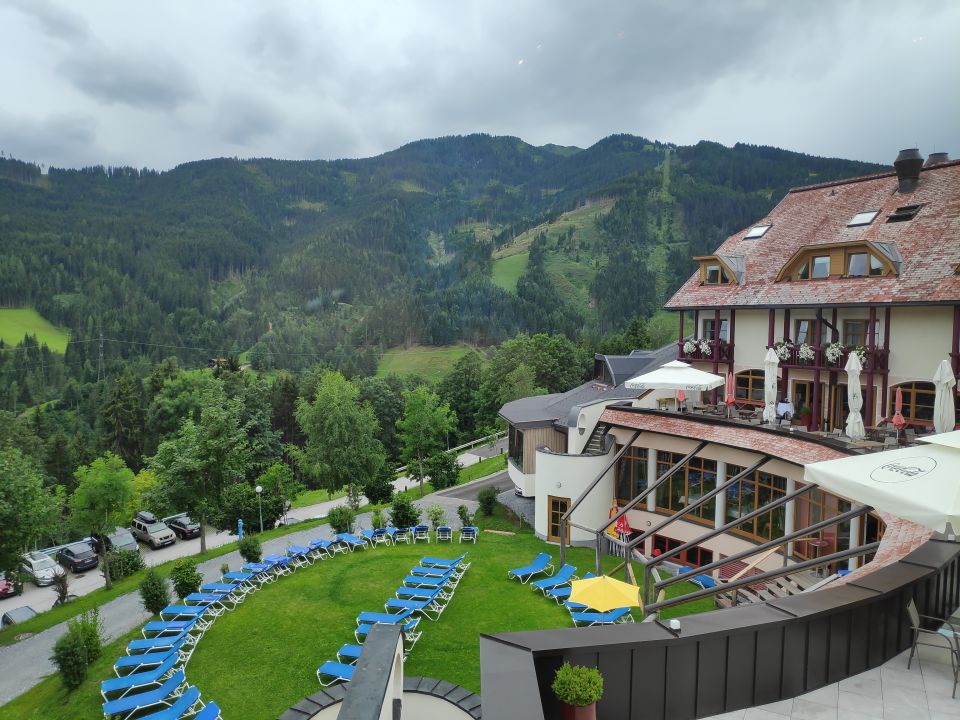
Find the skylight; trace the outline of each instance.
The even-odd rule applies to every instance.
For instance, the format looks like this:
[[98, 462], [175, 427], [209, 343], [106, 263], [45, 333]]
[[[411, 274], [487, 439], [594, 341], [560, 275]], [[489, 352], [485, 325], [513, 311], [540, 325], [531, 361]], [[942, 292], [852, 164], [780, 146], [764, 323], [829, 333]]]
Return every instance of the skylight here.
[[755, 226], [745, 235], [745, 239], [756, 239], [761, 237], [768, 231], [771, 226], [770, 223], [766, 225], [759, 225]]
[[866, 211], [855, 214], [851, 220], [847, 224], [848, 227], [869, 225], [875, 218], [878, 214], [880, 210], [873, 210], [869, 211]]
[[914, 204], [900, 207], [886, 219], [887, 224], [888, 223], [909, 221], [915, 217], [923, 205], [921, 204]]

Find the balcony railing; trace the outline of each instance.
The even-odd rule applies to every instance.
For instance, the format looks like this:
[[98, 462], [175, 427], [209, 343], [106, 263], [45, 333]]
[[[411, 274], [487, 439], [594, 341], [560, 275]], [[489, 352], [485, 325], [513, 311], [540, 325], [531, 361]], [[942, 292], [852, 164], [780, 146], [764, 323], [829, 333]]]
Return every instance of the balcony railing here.
[[[713, 361], [714, 357], [715, 341], [707, 341], [697, 340], [691, 341], [687, 340], [678, 342], [678, 350], [677, 359], [683, 361]], [[717, 362], [730, 363], [733, 357], [734, 344], [720, 339], [717, 357]], [[691, 343], [692, 347], [689, 351], [686, 349], [687, 343]]]
[[[788, 354], [786, 359], [781, 359], [780, 366], [790, 368], [808, 368], [833, 369], [843, 370], [853, 349], [849, 348], [841, 349], [835, 361], [831, 361], [825, 345], [819, 348], [808, 346], [814, 357], [805, 359], [801, 355], [801, 346], [792, 346], [787, 350]], [[862, 356], [862, 367], [864, 372], [888, 372], [889, 351], [878, 348], [872, 351], [868, 349], [861, 350]]]

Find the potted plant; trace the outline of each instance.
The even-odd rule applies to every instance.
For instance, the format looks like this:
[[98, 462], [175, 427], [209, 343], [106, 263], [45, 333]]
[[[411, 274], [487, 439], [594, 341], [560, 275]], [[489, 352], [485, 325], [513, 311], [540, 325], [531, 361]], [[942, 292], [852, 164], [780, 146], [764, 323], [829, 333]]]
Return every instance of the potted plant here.
[[804, 405], [800, 407], [798, 414], [801, 425], [809, 429], [810, 421], [812, 412], [810, 407], [808, 405]]
[[596, 703], [601, 697], [603, 693], [603, 677], [597, 669], [583, 666], [574, 666], [565, 661], [557, 671], [551, 688], [562, 704], [562, 720], [596, 720]]

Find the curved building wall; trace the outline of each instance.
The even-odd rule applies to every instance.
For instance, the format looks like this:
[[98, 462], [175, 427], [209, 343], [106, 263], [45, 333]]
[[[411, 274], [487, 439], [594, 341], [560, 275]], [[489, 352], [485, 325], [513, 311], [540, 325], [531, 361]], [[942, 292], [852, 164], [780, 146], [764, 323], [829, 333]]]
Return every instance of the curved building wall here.
[[[611, 462], [613, 451], [603, 455], [573, 455], [561, 454], [539, 449], [536, 454], [536, 479], [535, 532], [538, 537], [545, 540], [556, 541], [549, 533], [550, 515], [549, 497], [566, 498], [572, 504], [587, 488], [596, 477]], [[572, 522], [588, 527], [595, 527], [608, 517], [614, 498], [613, 473], [611, 468], [572, 515]], [[594, 534], [570, 527], [570, 545], [592, 544], [596, 538]]]

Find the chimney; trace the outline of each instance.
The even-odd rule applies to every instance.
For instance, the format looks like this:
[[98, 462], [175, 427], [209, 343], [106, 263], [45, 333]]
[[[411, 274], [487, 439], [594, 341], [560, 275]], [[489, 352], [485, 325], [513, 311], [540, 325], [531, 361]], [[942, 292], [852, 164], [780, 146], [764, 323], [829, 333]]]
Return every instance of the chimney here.
[[899, 185], [899, 193], [909, 193], [916, 189], [919, 181], [920, 171], [923, 165], [923, 159], [917, 148], [901, 150], [894, 163]]
[[944, 152], [936, 152], [930, 154], [927, 159], [924, 165], [925, 168], [934, 165], [941, 163], [948, 162], [949, 158], [948, 153]]

